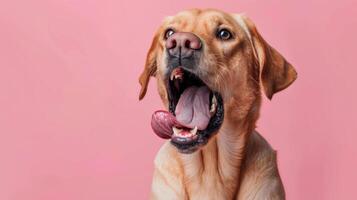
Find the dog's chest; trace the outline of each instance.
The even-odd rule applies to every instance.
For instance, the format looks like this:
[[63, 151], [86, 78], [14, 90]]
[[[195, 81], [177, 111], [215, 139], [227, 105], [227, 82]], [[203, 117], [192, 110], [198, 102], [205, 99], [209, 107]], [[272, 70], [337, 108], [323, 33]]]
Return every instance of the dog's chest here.
[[[225, 186], [218, 180], [213, 176], [212, 176], [201, 179], [203, 180], [202, 181], [198, 181], [200, 180], [190, 182], [187, 184], [185, 184], [186, 189], [188, 193], [189, 199], [197, 200], [202, 199], [210, 200], [225, 199], [233, 199], [234, 192]], [[201, 176], [201, 178], [197, 178], [199, 179], [203, 178]]]

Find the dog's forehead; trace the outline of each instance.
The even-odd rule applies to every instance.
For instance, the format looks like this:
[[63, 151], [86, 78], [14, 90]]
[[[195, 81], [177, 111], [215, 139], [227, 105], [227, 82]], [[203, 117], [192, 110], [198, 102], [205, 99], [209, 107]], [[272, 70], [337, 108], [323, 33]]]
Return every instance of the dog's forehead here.
[[214, 26], [222, 24], [231, 25], [235, 25], [236, 23], [233, 17], [229, 14], [218, 10], [211, 9], [201, 10], [197, 9], [194, 9], [190, 10], [182, 11], [173, 16], [166, 17], [164, 21], [164, 25], [170, 26], [191, 27], [196, 27], [202, 25], [210, 25]]

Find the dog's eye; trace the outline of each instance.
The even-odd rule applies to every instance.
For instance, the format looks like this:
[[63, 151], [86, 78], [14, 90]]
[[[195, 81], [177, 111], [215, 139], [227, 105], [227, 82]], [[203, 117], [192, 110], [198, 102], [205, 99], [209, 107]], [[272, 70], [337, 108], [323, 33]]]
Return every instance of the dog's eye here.
[[232, 38], [232, 36], [231, 32], [226, 29], [221, 29], [217, 31], [217, 38], [221, 39], [222, 40], [228, 40]]
[[173, 29], [167, 29], [165, 33], [164, 38], [167, 39], [172, 35], [175, 33]]

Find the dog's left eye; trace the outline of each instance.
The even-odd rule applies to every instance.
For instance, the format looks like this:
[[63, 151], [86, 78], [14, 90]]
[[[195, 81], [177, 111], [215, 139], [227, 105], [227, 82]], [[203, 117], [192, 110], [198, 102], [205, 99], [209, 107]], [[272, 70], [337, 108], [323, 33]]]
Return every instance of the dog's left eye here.
[[222, 40], [228, 40], [232, 38], [232, 34], [229, 30], [225, 29], [221, 29], [217, 31], [217, 36], [216, 34], [217, 38], [218, 38]]

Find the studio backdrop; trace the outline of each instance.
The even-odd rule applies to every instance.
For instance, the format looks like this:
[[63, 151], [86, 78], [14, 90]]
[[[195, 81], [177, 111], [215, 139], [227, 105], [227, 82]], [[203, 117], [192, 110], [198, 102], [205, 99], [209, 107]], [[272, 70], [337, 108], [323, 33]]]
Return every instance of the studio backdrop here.
[[335, 1], [317, 0], [218, 0], [203, 1], [181, 0], [174, 1], [160, 0], [147, 1], [137, 0], [14, 0], [10, 1], [2, 0], [0, 4], [0, 200], [83, 200], [148, 199], [151, 183], [154, 156], [164, 141], [155, 136], [150, 126], [150, 118], [153, 111], [163, 107], [157, 91], [155, 81], [151, 81], [146, 98], [142, 101], [138, 101], [139, 88], [138, 77], [144, 66], [147, 51], [155, 31], [165, 16], [173, 15], [179, 11], [191, 8], [216, 8], [232, 13], [244, 13], [252, 19], [260, 32], [268, 42], [282, 53], [289, 62], [293, 64], [299, 75], [293, 86], [277, 94], [270, 102], [265, 96], [257, 129], [277, 151], [279, 168], [288, 200], [317, 200], [356, 199], [357, 161], [356, 132], [357, 72], [356, 53], [357, 17], [356, 12], [357, 2], [350, 0]]

